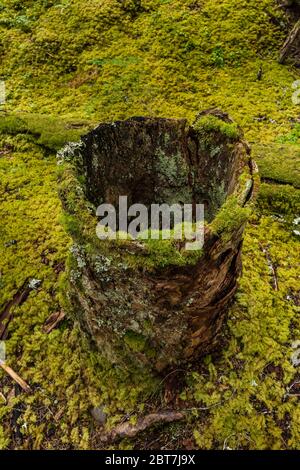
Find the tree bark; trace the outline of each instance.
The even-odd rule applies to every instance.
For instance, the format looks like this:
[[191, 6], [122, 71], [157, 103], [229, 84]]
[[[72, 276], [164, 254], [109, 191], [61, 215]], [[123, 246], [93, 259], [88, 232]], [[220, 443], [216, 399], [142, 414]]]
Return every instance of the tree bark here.
[[299, 53], [300, 49], [300, 0], [283, 0], [279, 2], [279, 6], [285, 9], [288, 18], [291, 25], [291, 30], [280, 52], [279, 63], [284, 64], [289, 57], [295, 61], [296, 65], [300, 63], [300, 57]]
[[[141, 367], [160, 372], [197, 359], [216, 348], [226, 313], [234, 298], [241, 269], [242, 237], [250, 206], [257, 191], [256, 167], [251, 159], [249, 147], [230, 117], [218, 110], [209, 110], [199, 115], [191, 128], [185, 120], [145, 118], [135, 118], [109, 124], [102, 124], [82, 139], [80, 144], [71, 144], [58, 153], [59, 162], [62, 167], [59, 185], [61, 198], [74, 244], [69, 262], [68, 281], [66, 288], [68, 303], [64, 308], [72, 311], [98, 348], [111, 362], [134, 368]], [[96, 219], [92, 212], [103, 201], [117, 206], [119, 195], [128, 195], [128, 205], [139, 202], [149, 207], [153, 203], [204, 203], [206, 208], [207, 221], [205, 226], [204, 247], [191, 261], [183, 243], [179, 242], [172, 247], [172, 256], [165, 257], [163, 241], [159, 242], [153, 252], [144, 241], [101, 241], [95, 236]]]
[[300, 21], [299, 19], [292, 29], [287, 38], [282, 48], [280, 53], [279, 62], [280, 64], [284, 64], [289, 56], [293, 55], [293, 52], [295, 55], [299, 54], [300, 38]]

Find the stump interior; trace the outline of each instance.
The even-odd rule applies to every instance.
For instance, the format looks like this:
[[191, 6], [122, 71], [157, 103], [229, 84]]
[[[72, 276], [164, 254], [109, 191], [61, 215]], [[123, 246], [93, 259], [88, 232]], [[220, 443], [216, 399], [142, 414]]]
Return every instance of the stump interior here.
[[239, 173], [236, 167], [235, 153], [232, 153], [232, 142], [224, 140], [222, 133], [214, 132], [214, 141], [210, 142], [208, 137], [201, 139], [195, 129], [188, 128], [186, 120], [133, 118], [126, 121], [100, 125], [95, 131], [84, 138], [85, 148], [83, 153], [84, 169], [86, 177], [85, 191], [88, 199], [96, 206], [103, 202], [112, 204], [117, 208], [119, 195], [128, 195], [128, 205], [139, 203], [145, 204], [149, 208], [153, 203], [205, 204], [207, 220], [212, 220], [215, 214], [235, 187]]

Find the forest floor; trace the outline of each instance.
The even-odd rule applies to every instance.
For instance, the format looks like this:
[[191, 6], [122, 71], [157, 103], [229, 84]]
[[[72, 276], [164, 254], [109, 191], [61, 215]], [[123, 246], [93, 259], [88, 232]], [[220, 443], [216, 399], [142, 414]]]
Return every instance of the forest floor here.
[[[0, 0], [0, 80], [6, 81], [7, 99], [0, 112], [0, 316], [9, 319], [6, 338], [7, 362], [32, 388], [27, 395], [0, 369], [0, 449], [97, 449], [110, 448], [133, 449], [300, 449], [300, 371], [298, 363], [300, 339], [299, 225], [300, 201], [300, 105], [295, 104], [293, 83], [300, 78], [299, 70], [291, 64], [278, 65], [278, 54], [289, 29], [287, 16], [274, 0], [108, 0], [83, 2], [79, 0]], [[160, 379], [136, 376], [118, 367], [112, 368], [98, 352], [92, 350], [77, 324], [68, 316], [47, 335], [44, 326], [48, 318], [61, 310], [61, 284], [71, 242], [64, 228], [64, 219], [57, 191], [56, 151], [69, 141], [75, 141], [97, 123], [140, 115], [186, 118], [192, 123], [198, 111], [216, 106], [229, 113], [243, 129], [259, 168], [262, 181], [256, 209], [245, 231], [243, 253], [243, 272], [236, 300], [228, 315], [220, 350], [199, 362]], [[185, 417], [180, 422], [151, 428], [132, 439], [103, 443], [102, 437], [119, 423], [129, 420], [133, 423], [141, 416], [166, 410], [180, 410]], [[95, 406], [107, 414], [105, 428], [99, 426], [90, 413]], [[34, 279], [29, 295], [22, 296], [22, 289]]]

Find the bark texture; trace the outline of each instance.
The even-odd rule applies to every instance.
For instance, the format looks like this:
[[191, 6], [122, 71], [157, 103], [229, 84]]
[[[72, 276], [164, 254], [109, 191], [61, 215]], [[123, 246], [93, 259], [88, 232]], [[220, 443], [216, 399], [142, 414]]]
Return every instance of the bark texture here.
[[294, 61], [296, 65], [300, 66], [300, 0], [286, 0], [280, 4], [280, 5], [286, 9], [291, 22], [291, 29], [281, 50], [279, 58], [279, 63], [284, 64], [289, 57]]
[[[242, 265], [241, 260], [242, 238], [249, 208], [256, 192], [256, 172], [248, 146], [228, 115], [218, 110], [211, 110], [200, 114], [192, 127], [184, 120], [141, 118], [101, 125], [82, 139], [81, 144], [68, 146], [58, 155], [61, 166], [60, 194], [64, 209], [73, 222], [70, 232], [74, 241], [69, 266], [67, 292], [70, 307], [98, 348], [110, 361], [127, 366], [146, 367], [159, 372], [198, 358], [216, 347], [227, 310], [233, 299]], [[119, 195], [129, 195], [129, 203], [205, 203], [207, 216], [204, 247], [191, 262], [182, 242], [176, 242], [174, 259], [170, 258], [159, 264], [160, 251], [152, 253], [148, 245], [140, 241], [99, 241], [95, 235], [96, 219], [93, 215], [96, 206], [105, 201], [117, 205]]]

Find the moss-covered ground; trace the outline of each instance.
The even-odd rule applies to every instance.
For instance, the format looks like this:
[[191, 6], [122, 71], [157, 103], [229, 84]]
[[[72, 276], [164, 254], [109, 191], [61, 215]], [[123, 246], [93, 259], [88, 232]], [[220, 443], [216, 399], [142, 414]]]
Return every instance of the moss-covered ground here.
[[[33, 387], [30, 394], [19, 393], [9, 377], [0, 371], [0, 448], [47, 449], [101, 448], [100, 436], [104, 432], [95, 425], [89, 410], [94, 406], [103, 406], [108, 416], [107, 429], [125, 419], [158, 409], [176, 408], [185, 410], [186, 418], [182, 423], [148, 431], [135, 439], [113, 444], [122, 448], [163, 448], [300, 449], [299, 367], [292, 364], [296, 341], [300, 339], [299, 224], [294, 223], [300, 209], [299, 166], [300, 154], [299, 105], [294, 104], [292, 83], [300, 76], [296, 68], [277, 64], [278, 52], [288, 30], [287, 18], [274, 0], [124, 0], [83, 1], [75, 0], [0, 0], [0, 78], [6, 82], [7, 100], [0, 113], [0, 312], [29, 278], [42, 281], [23, 304], [14, 309], [7, 340], [7, 362]], [[57, 173], [55, 151], [69, 140], [74, 140], [97, 122], [141, 115], [194, 118], [199, 110], [216, 106], [228, 111], [244, 131], [253, 148], [263, 181], [255, 212], [246, 230], [243, 255], [244, 269], [237, 298], [229, 314], [220, 351], [187, 369], [176, 371], [176, 387], [171, 388], [169, 377], [156, 381], [109, 366], [99, 354], [91, 350], [75, 322], [67, 318], [47, 336], [42, 329], [46, 319], [61, 308], [60, 286], [71, 241], [62, 226], [62, 211], [57, 193]]]

